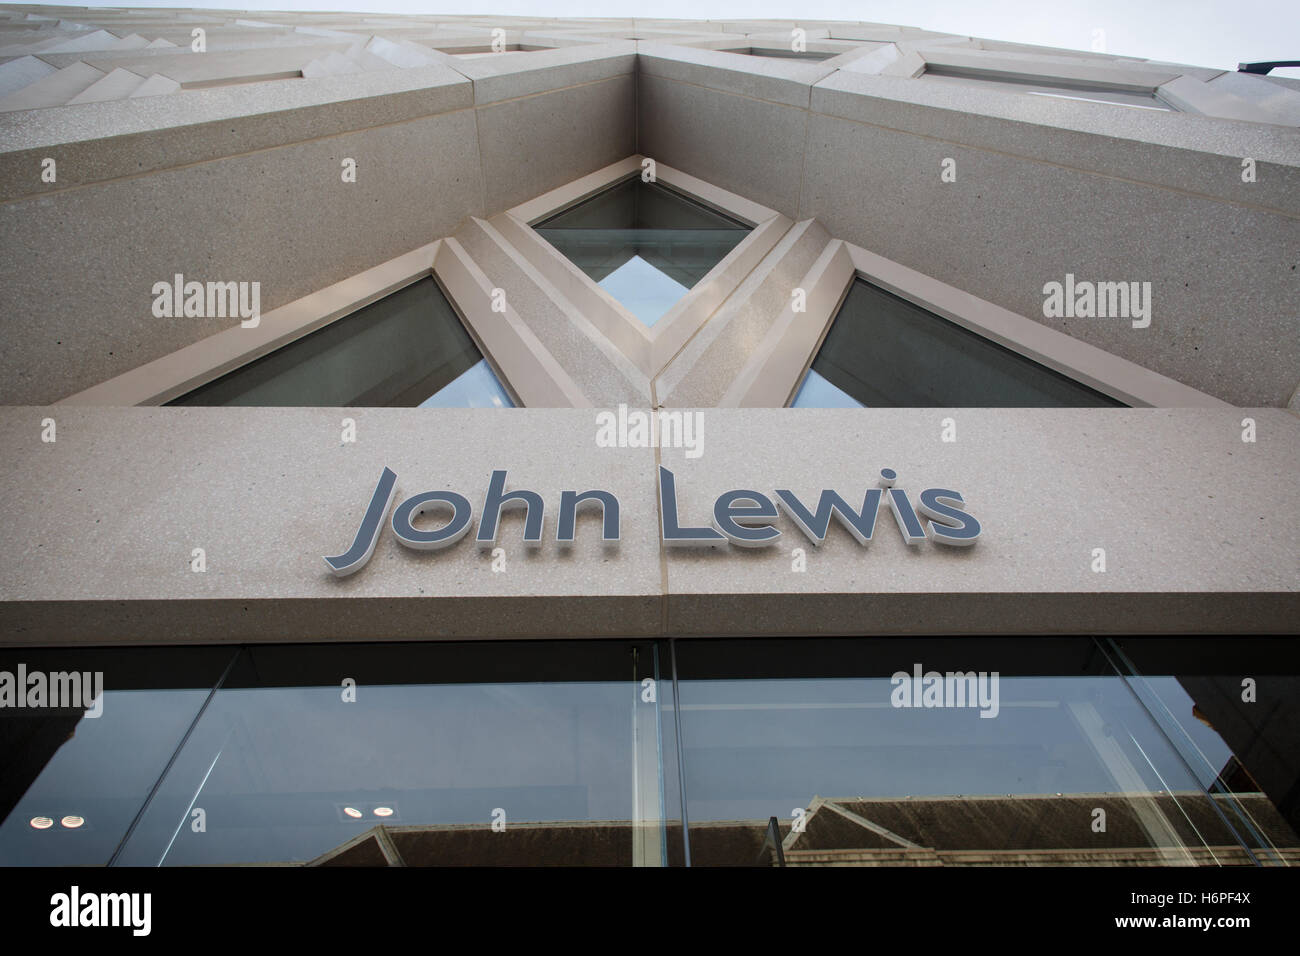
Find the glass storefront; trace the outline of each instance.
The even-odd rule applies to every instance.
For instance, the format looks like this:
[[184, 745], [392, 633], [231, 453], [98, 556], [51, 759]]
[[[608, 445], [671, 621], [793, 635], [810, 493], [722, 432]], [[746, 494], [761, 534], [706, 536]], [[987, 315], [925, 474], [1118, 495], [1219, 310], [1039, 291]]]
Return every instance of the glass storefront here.
[[[1300, 861], [1299, 663], [1287, 639], [1233, 639], [1231, 655], [1200, 639], [970, 638], [719, 640], [273, 645], [0, 652], [1, 865], [457, 865], [1109, 865], [1289, 865]], [[73, 672], [104, 691], [96, 701], [55, 699]]]
[[[1196, 704], [1178, 674], [1190, 656], [1167, 657], [1146, 677], [1125, 671], [1119, 646], [1107, 640], [1044, 638], [994, 641], [960, 638], [784, 642], [678, 642], [687, 808], [695, 851], [697, 830], [742, 824], [757, 834], [763, 821], [776, 816], [786, 863], [885, 865], [1243, 864], [1282, 861], [1297, 845], [1293, 826], [1258, 788], [1233, 798], [1214, 786], [1216, 767], [1227, 767], [1234, 755], [1219, 734], [1195, 718]], [[1192, 725], [1208, 761], [1194, 767], [1168, 734], [1162, 720]], [[1167, 708], [1158, 719], [1134, 682], [1157, 685]], [[1295, 747], [1282, 724], [1272, 730], [1275, 745]], [[1256, 830], [1241, 826], [1240, 804], [1260, 823]]]

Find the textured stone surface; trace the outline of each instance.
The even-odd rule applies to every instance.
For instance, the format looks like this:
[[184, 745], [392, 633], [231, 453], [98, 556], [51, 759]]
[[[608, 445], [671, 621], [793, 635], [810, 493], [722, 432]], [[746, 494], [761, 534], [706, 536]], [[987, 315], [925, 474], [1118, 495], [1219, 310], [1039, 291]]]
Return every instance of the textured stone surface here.
[[104, 78], [105, 72], [85, 63], [78, 62], [46, 76], [27, 86], [10, 94], [0, 101], [0, 111], [20, 111], [47, 108], [65, 104], [91, 86]]
[[[834, 63], [779, 62], [670, 44], [770, 45], [795, 22], [508, 21], [507, 43], [564, 48], [473, 60], [450, 55], [490, 43], [487, 23], [358, 16], [293, 34], [293, 14], [266, 28], [235, 20], [213, 23], [209, 61], [188, 59], [189, 24], [166, 14], [82, 10], [96, 31], [79, 38], [55, 24], [30, 36], [62, 69], [181, 65], [190, 80], [232, 82], [245, 64], [279, 66], [349, 51], [366, 71], [180, 92], [168, 77], [152, 97], [24, 110], [0, 116], [0, 403], [51, 402], [215, 333], [231, 319], [153, 319], [151, 285], [181, 271], [188, 279], [261, 281], [263, 311], [324, 287], [638, 152], [902, 264], [1234, 403], [1295, 407], [1300, 361], [1300, 136], [1294, 128], [1220, 116], [1149, 112], [862, 72], [863, 67], [921, 63], [928, 44], [970, 61], [1133, 67], [1134, 60], [994, 43], [875, 24], [822, 24], [814, 36], [863, 44]], [[1300, 617], [1300, 501], [1294, 480], [1300, 421], [1284, 408], [1192, 411], [904, 410], [855, 412], [703, 409], [705, 454], [595, 447], [595, 411], [9, 408], [1, 410], [0, 642], [46, 644], [661, 635], [1293, 632]], [[907, 488], [957, 487], [987, 530], [974, 550], [904, 549], [886, 512], [870, 550], [838, 529], [815, 551], [785, 518], [778, 548], [686, 554], [659, 549], [654, 464], [677, 469], [684, 520], [706, 522], [714, 495], [736, 488], [858, 491], [889, 465]], [[559, 488], [610, 488], [623, 500], [624, 544], [606, 549], [585, 518], [575, 552], [523, 552], [518, 515], [504, 519], [502, 573], [468, 541], [434, 555], [402, 550], [387, 532], [368, 568], [343, 582], [326, 575], [320, 555], [343, 549], [382, 466], [397, 469], [402, 493], [455, 486], [478, 506], [492, 467], [546, 495], [552, 536]], [[1156, 300], [1151, 328], [1137, 331], [1124, 319], [1043, 320], [1041, 287], [1071, 272], [1080, 279], [1152, 281]], [[778, 301], [785, 278], [745, 299], [756, 311], [723, 319], [684, 347], [703, 403]], [[1238, 99], [1289, 120], [1299, 94], [1292, 82], [1146, 64], [1141, 71], [1222, 88], [1202, 101], [1229, 112]], [[588, 347], [554, 347], [591, 382], [604, 381]], [[377, 36], [429, 49], [400, 48], [387, 69], [368, 44]], [[129, 15], [147, 46], [108, 33], [109, 21]], [[342, 417], [358, 419], [359, 444], [338, 444]], [[358, 159], [358, 183], [340, 183], [340, 159]], [[207, 549], [208, 572], [188, 570], [191, 548]], [[44, 417], [59, 421], [58, 443], [39, 441]], [[1241, 418], [1257, 419], [1258, 442], [1241, 442]], [[955, 445], [937, 440], [947, 416], [958, 423]], [[41, 181], [44, 157], [58, 159], [58, 181]], [[938, 179], [945, 157], [957, 161], [956, 183]], [[1241, 159], [1256, 160], [1256, 182], [1241, 181]], [[808, 570], [793, 571], [791, 547], [804, 548]], [[1090, 570], [1097, 547], [1106, 548], [1107, 573]], [[9, 79], [41, 81], [29, 61]]]
[[653, 43], [643, 43], [638, 46], [640, 72], [644, 75], [657, 76], [771, 102], [808, 108], [812, 84], [833, 73], [834, 69], [821, 62], [766, 57], [740, 56], [721, 52], [670, 47], [666, 49]]
[[797, 217], [808, 111], [791, 106], [774, 104], [643, 73], [638, 78], [638, 143], [641, 152], [707, 181], [777, 210], [792, 219]]
[[[324, 77], [295, 83], [271, 82], [185, 92], [182, 96], [162, 96], [74, 106], [51, 111], [0, 114], [0, 198], [7, 199], [150, 172], [315, 138], [396, 123], [473, 105], [470, 80], [441, 65], [416, 69]], [[45, 183], [32, 171], [46, 155], [54, 155], [62, 167], [58, 183]]]
[[[823, 114], [1083, 170], [1300, 214], [1300, 132], [1285, 127], [1228, 121], [1193, 115], [1121, 108], [1110, 105], [992, 91], [975, 86], [918, 83], [899, 77], [861, 75], [842, 69], [816, 84], [812, 97], [812, 110]], [[1242, 183], [1241, 157], [1253, 157], [1257, 164], [1256, 182]]]
[[636, 150], [636, 80], [630, 75], [619, 76], [545, 94], [488, 105], [477, 110], [478, 142], [485, 186], [485, 216], [490, 216], [625, 157]]
[[[660, 583], [651, 449], [597, 449], [592, 411], [367, 409], [170, 409], [56, 410], [57, 443], [39, 441], [41, 409], [5, 409], [1, 431], [26, 451], [4, 465], [3, 539], [13, 547], [0, 572], [3, 640], [60, 643], [116, 637], [176, 640], [304, 639], [406, 633], [409, 637], [652, 634], [659, 628]], [[444, 551], [414, 552], [399, 545], [386, 525], [370, 564], [345, 580], [331, 576], [321, 556], [346, 551], [385, 466], [398, 473], [397, 500], [429, 490], [454, 489], [470, 499], [475, 518], [469, 537]], [[545, 541], [533, 555], [522, 546], [523, 512], [505, 512], [499, 542], [506, 556], [503, 572], [473, 542], [492, 468], [508, 469], [508, 489], [530, 488], [546, 501]], [[554, 542], [560, 489], [585, 491], [597, 486], [614, 492], [621, 500], [623, 539], [618, 548], [602, 545], [598, 512], [580, 515], [576, 543], [567, 555]], [[340, 443], [343, 417], [356, 419], [357, 443]], [[191, 550], [205, 549], [207, 572], [190, 571]], [[499, 441], [507, 421], [514, 432], [507, 449]], [[428, 528], [446, 521], [435, 514], [424, 520]]]
[[501, 59], [490, 57], [460, 60], [453, 65], [454, 69], [473, 79], [475, 103], [480, 106], [499, 101], [635, 73], [636, 69], [635, 43], [628, 41], [614, 42], [594, 46], [574, 46], [553, 50], [539, 50], [523, 58], [503, 54]]
[[[174, 274], [262, 282], [266, 309], [453, 232], [471, 215], [487, 217], [638, 151], [799, 220], [813, 218], [831, 234], [1023, 315], [1041, 318], [1042, 285], [1070, 273], [1089, 281], [1151, 281], [1157, 310], [1150, 330], [1130, 330], [1122, 320], [1046, 320], [1063, 331], [1230, 402], [1284, 406], [1294, 391], [1299, 360], [1300, 134], [1292, 125], [1300, 93], [1279, 80], [1093, 53], [1030, 47], [880, 24], [606, 19], [553, 20], [266, 13], [263, 21], [214, 12], [80, 10], [78, 25], [50, 21], [33, 31], [24, 11], [0, 7], [11, 96], [42, 82], [32, 53], [65, 70], [130, 70], [154, 76], [132, 94], [114, 81], [86, 93], [126, 98], [0, 114], [0, 237], [5, 244], [0, 307], [11, 317], [0, 363], [0, 402], [53, 401], [218, 331], [216, 319], [161, 327], [141, 313], [139, 286]], [[1177, 84], [1188, 103], [1217, 115], [1149, 111], [873, 73], [926, 59], [978, 68]], [[820, 62], [749, 56], [715, 49], [784, 48], [795, 25], [807, 29], [811, 50], [845, 51]], [[367, 157], [358, 185], [338, 194], [337, 160], [356, 153]], [[190, 51], [190, 26], [207, 24], [208, 53]], [[330, 74], [250, 83], [249, 77], [297, 70]], [[958, 182], [941, 184], [937, 163], [957, 159]], [[508, 52], [485, 54], [499, 20]], [[183, 92], [169, 73], [188, 82], [235, 84]], [[46, 157], [59, 162], [56, 182], [40, 177]], [[1256, 162], [1255, 182], [1242, 182], [1242, 158]], [[1264, 109], [1279, 123], [1246, 122]]]
[[807, 221], [793, 226], [766, 258], [738, 287], [717, 313], [683, 349], [656, 381], [656, 393], [662, 405], [675, 407], [711, 407], [716, 405], [747, 363], [791, 298], [791, 290], [795, 289], [830, 240], [826, 231], [815, 222]]
[[10, 93], [22, 89], [55, 72], [58, 67], [43, 59], [28, 55], [6, 60], [0, 67], [0, 97], [6, 96]]
[[[783, 535], [772, 548], [685, 552], [675, 548], [666, 556], [669, 633], [724, 633], [739, 621], [755, 633], [1080, 632], [1155, 632], [1294, 629], [1300, 571], [1300, 496], [1291, 487], [1300, 439], [1300, 422], [1282, 410], [1254, 413], [1261, 435], [1255, 444], [1241, 442], [1241, 410], [914, 410], [814, 411], [705, 409], [705, 453], [693, 462], [680, 449], [663, 449], [662, 460], [676, 474], [682, 523], [707, 524], [712, 501], [724, 491], [742, 486], [768, 494], [782, 486], [808, 500], [827, 487], [849, 498], [877, 485], [878, 469], [890, 466], [913, 497], [929, 486], [957, 489], [985, 528], [981, 540], [970, 549], [948, 549], [928, 541], [909, 551], [885, 511], [869, 549], [838, 528], [818, 550], [785, 518], [776, 523]], [[943, 444], [939, 433], [947, 416], [955, 420], [958, 441]], [[1106, 573], [1092, 572], [1093, 548], [1106, 549]], [[807, 571], [792, 571], [793, 548], [805, 550]]]
[[[1033, 124], [957, 111], [968, 99], [1003, 95], [959, 88], [944, 110], [902, 100], [922, 98], [904, 79], [834, 75], [814, 89], [811, 114], [643, 72], [639, 82], [641, 151], [719, 185], [741, 192], [785, 212], [797, 201], [796, 218], [815, 218], [832, 234], [1230, 402], [1282, 406], [1291, 394], [1300, 357], [1300, 316], [1291, 305], [1300, 286], [1300, 229], [1296, 228], [1299, 140], [1293, 130], [1181, 116], [1203, 134], [1232, 126], [1242, 137], [1235, 146], [1260, 153], [1256, 183], [1242, 183], [1240, 158], [1048, 126], [1077, 105], [1124, 115], [1119, 129], [1137, 130], [1129, 111], [1098, 104], [1032, 100], [1020, 109]], [[1081, 281], [1150, 281], [1153, 294], [1152, 325], [1140, 331], [1123, 319], [1044, 319], [1042, 286], [1069, 273]], [[957, 182], [942, 183], [939, 175], [944, 158], [956, 160]], [[1291, 157], [1290, 165], [1267, 162], [1265, 156]]]
[[[179, 273], [199, 281], [260, 281], [263, 312], [452, 232], [482, 202], [472, 113], [465, 111], [290, 146], [0, 205], [0, 310], [6, 315], [5, 344], [0, 362], [0, 402], [55, 401], [238, 323], [224, 318], [154, 318], [152, 286]], [[341, 182], [341, 160], [357, 159], [357, 182]]]
[[[594, 410], [92, 409], [9, 408], [0, 411], [0, 438], [6, 447], [0, 525], [7, 551], [0, 569], [0, 641], [22, 643], [549, 637], [572, 636], [953, 633], [1176, 633], [1292, 631], [1300, 609], [1300, 493], [1293, 479], [1300, 421], [1284, 410], [1255, 410], [1258, 441], [1242, 443], [1239, 410], [703, 410], [703, 456], [688, 460], [683, 449], [597, 448]], [[985, 531], [970, 549], [945, 549], [929, 540], [908, 552], [885, 510], [869, 549], [836, 526], [818, 551], [783, 517], [776, 547], [689, 553], [659, 548], [655, 460], [674, 469], [682, 523], [708, 523], [712, 500], [724, 490], [789, 488], [804, 498], [829, 487], [850, 498], [875, 485], [880, 467], [893, 467], [912, 496], [931, 486], [957, 489]], [[500, 573], [468, 537], [445, 551], [419, 553], [400, 547], [386, 528], [368, 566], [341, 581], [328, 574], [321, 556], [346, 550], [383, 466], [397, 471], [399, 499], [426, 490], [453, 489], [470, 498], [477, 522], [491, 469], [508, 469], [508, 488], [541, 492], [548, 506], [543, 545], [530, 556], [521, 545], [522, 512], [506, 512], [500, 539], [507, 563]], [[580, 518], [577, 543], [567, 556], [553, 542], [559, 490], [610, 489], [622, 502], [622, 543], [614, 549], [600, 543], [596, 513]], [[40, 442], [41, 420], [50, 415], [58, 422], [57, 443]], [[356, 418], [357, 444], [339, 443], [342, 417]], [[955, 418], [958, 441], [940, 442], [942, 419]], [[207, 572], [190, 571], [191, 549], [205, 548]], [[1106, 549], [1106, 573], [1092, 572], [1093, 548]], [[791, 570], [794, 547], [806, 551], [807, 571]]]
[[1269, 85], [1251, 82], [1256, 76], [1234, 72], [1225, 72], [1211, 81], [1212, 86], [1223, 89], [1232, 94], [1246, 99], [1256, 106], [1272, 114], [1275, 122], [1295, 126], [1300, 125], [1300, 100], [1286, 95], [1285, 87], [1278, 89], [1275, 84]]
[[[1300, 356], [1300, 312], [1293, 306], [1300, 288], [1300, 231], [1294, 218], [1256, 208], [1008, 156], [814, 114], [811, 124], [800, 216], [816, 218], [832, 234], [1227, 401], [1242, 405], [1283, 405], [1293, 388]], [[1137, 330], [1124, 318], [1044, 318], [1044, 283], [1063, 282], [1068, 272], [1078, 280], [1151, 282], [1153, 306], [1150, 327]], [[957, 182], [940, 182], [942, 159], [955, 159]]]
[[573, 380], [594, 405], [618, 404], [647, 405], [650, 397], [647, 378], [584, 318], [562, 294], [515, 252], [495, 228], [479, 220], [471, 220], [455, 236], [496, 287], [505, 291], [506, 300], [564, 369], [569, 370]]

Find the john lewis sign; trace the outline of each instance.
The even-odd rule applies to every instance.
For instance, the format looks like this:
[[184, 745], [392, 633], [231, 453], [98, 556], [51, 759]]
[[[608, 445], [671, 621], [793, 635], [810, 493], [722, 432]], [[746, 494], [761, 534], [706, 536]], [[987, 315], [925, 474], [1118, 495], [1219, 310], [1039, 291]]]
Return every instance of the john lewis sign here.
[[[683, 524], [677, 501], [677, 480], [671, 471], [659, 466], [659, 534], [667, 548], [706, 548], [728, 544], [744, 548], [765, 548], [775, 543], [782, 533], [771, 524], [784, 513], [815, 546], [826, 540], [833, 517], [862, 545], [870, 544], [882, 504], [893, 514], [893, 522], [906, 544], [917, 545], [929, 537], [938, 544], [962, 548], [980, 539], [980, 524], [966, 509], [961, 493], [945, 488], [926, 488], [913, 504], [904, 489], [894, 487], [898, 476], [890, 467], [880, 471], [879, 488], [867, 488], [858, 507], [832, 490], [823, 490], [812, 507], [788, 489], [777, 488], [771, 496], [745, 488], [722, 493], [712, 506], [711, 525]], [[456, 492], [421, 492], [397, 505], [390, 522], [398, 542], [418, 551], [449, 548], [469, 533], [474, 511], [468, 498]], [[494, 470], [488, 482], [475, 542], [483, 549], [495, 548], [500, 527], [500, 515], [507, 509], [524, 509], [524, 545], [533, 549], [542, 544], [542, 519], [547, 507], [540, 494], [523, 489], [506, 492], [506, 470]], [[349, 549], [324, 560], [330, 571], [342, 578], [362, 569], [371, 557], [395, 495], [398, 475], [385, 467]], [[555, 526], [555, 540], [561, 546], [571, 545], [575, 536], [579, 509], [602, 509], [602, 541], [619, 542], [621, 525], [619, 500], [614, 493], [594, 490], [587, 492], [560, 492], [559, 518]], [[441, 528], [415, 528], [417, 517], [438, 510], [448, 518]], [[928, 531], [920, 518], [931, 519]]]
[[[964, 510], [965, 501], [959, 492], [942, 488], [925, 489], [913, 501], [897, 483], [894, 469], [881, 469], [879, 486], [867, 489], [858, 508], [833, 490], [822, 490], [812, 507], [788, 489], [776, 489], [771, 496], [746, 488], [724, 492], [713, 503], [710, 526], [684, 524], [678, 505], [674, 472], [660, 465], [658, 477], [661, 541], [667, 547], [772, 546], [783, 534], [770, 523], [784, 513], [816, 547], [824, 543], [833, 517], [864, 547], [871, 542], [882, 505], [891, 513], [894, 524], [907, 545], [917, 545], [929, 538], [939, 544], [956, 547], [974, 545], [982, 531], [979, 522]], [[392, 511], [391, 528], [400, 544], [416, 550], [436, 550], [454, 545], [469, 533], [474, 513], [468, 497], [452, 491], [428, 491], [408, 497]], [[525, 509], [524, 545], [541, 546], [545, 503], [540, 493], [524, 489], [505, 492], [507, 471], [492, 470], [475, 539], [480, 548], [491, 549], [497, 544], [501, 515], [508, 507]], [[343, 554], [323, 558], [333, 575], [346, 576], [362, 568], [372, 555], [395, 495], [397, 475], [385, 466], [351, 545]], [[578, 509], [599, 508], [602, 514], [602, 541], [619, 542], [621, 535], [620, 501], [613, 493], [602, 490], [579, 491], [561, 491], [555, 541], [562, 547], [574, 542]], [[443, 526], [429, 530], [415, 527], [417, 517], [436, 510], [448, 517]], [[928, 531], [921, 518], [929, 518]]]

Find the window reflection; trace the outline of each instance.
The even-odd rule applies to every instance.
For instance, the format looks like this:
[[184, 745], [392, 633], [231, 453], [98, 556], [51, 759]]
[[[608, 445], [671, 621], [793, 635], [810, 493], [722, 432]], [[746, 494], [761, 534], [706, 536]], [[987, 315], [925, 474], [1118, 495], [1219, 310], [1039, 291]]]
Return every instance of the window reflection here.
[[1262, 864], [1300, 864], [1293, 833], [1300, 830], [1300, 651], [1291, 637], [1245, 639], [1153, 638], [1110, 642], [1109, 652], [1130, 677], [1133, 690], [1234, 827]]
[[[1296, 700], [1300, 652], [1281, 641], [1239, 639], [1229, 648], [1190, 639], [1125, 641], [1055, 638], [675, 641], [679, 683], [666, 677], [667, 642], [623, 641], [391, 644], [7, 652], [0, 655], [0, 864], [162, 865], [265, 863], [326, 865], [681, 865], [686, 835], [695, 865], [902, 865], [1300, 865]], [[74, 707], [14, 707], [13, 674], [103, 671], [102, 716]], [[690, 818], [689, 835], [681, 830], [683, 789]]]
[[[1253, 862], [1223, 812], [1120, 675], [1085, 641], [1069, 642], [1036, 639], [1036, 662], [1026, 661], [1008, 647], [925, 641], [785, 644], [791, 660], [813, 656], [825, 674], [859, 673], [865, 676], [767, 676], [783, 669], [773, 647], [736, 668], [754, 676], [728, 680], [718, 658], [741, 646], [679, 644], [684, 757], [693, 859], [701, 863], [752, 864], [770, 817], [779, 819], [786, 863], [894, 865], [927, 861], [953, 865], [1058, 864], [1245, 864]], [[926, 674], [986, 674], [995, 690], [995, 709], [931, 698], [925, 707], [893, 696], [900, 683], [882, 675], [912, 671], [919, 660]], [[1295, 834], [1262, 794], [1248, 801], [1255, 816], [1277, 842], [1295, 847]], [[729, 849], [718, 844], [717, 830], [733, 837], [738, 829], [749, 833], [749, 842]]]
[[81, 707], [0, 708], [0, 865], [103, 865], [109, 862], [162, 772], [235, 651], [227, 648], [77, 650], [73, 651], [0, 651], [0, 671], [10, 674], [102, 673], [103, 693], [99, 717], [87, 717]]
[[648, 326], [653, 326], [667, 311], [743, 240], [751, 228], [660, 184], [627, 179], [534, 226], [539, 234]]
[[[666, 859], [658, 702], [642, 700], [640, 679], [654, 676], [654, 647], [623, 644], [561, 645], [508, 645], [249, 649], [206, 713], [141, 821], [123, 856], [123, 862], [151, 865], [269, 862], [334, 863], [390, 854], [408, 865], [451, 865], [465, 863], [661, 865]], [[187, 825], [197, 807], [205, 811], [206, 831]]]
[[798, 407], [1092, 407], [1119, 405], [1117, 401], [863, 280], [855, 279], [791, 405]]
[[434, 279], [428, 276], [314, 332], [292, 342], [169, 403], [175, 405], [220, 406], [419, 407], [509, 407], [513, 404]]

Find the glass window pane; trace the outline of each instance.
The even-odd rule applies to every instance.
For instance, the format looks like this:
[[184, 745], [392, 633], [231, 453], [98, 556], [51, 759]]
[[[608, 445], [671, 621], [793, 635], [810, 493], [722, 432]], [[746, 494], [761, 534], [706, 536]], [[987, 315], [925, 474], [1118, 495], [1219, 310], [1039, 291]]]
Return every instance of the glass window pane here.
[[1032, 94], [1162, 111], [1173, 111], [1172, 107], [1157, 97], [1154, 92], [1111, 89], [1084, 81], [1055, 80], [1047, 81], [1026, 77], [959, 68], [928, 65], [921, 77], [930, 81], [967, 84], [974, 83], [987, 87]]
[[539, 234], [650, 327], [743, 240], [751, 228], [662, 185], [632, 177], [534, 226]]
[[1248, 639], [1158, 638], [1113, 641], [1119, 664], [1128, 674], [1135, 693], [1149, 709], [1198, 778], [1262, 862], [1278, 865], [1300, 865], [1300, 849], [1293, 836], [1300, 828], [1300, 650], [1292, 637]]
[[[135, 649], [99, 650], [0, 650], [0, 853], [0, 865], [107, 865], [235, 651], [229, 648]], [[57, 686], [60, 699], [47, 695], [45, 706], [30, 706], [42, 681], [49, 695]], [[104, 690], [98, 707], [86, 708], [86, 696], [94, 686]], [[26, 686], [26, 706], [17, 706], [15, 697]], [[57, 675], [82, 675], [76, 684]]]
[[[777, 817], [787, 863], [893, 865], [926, 862], [959, 865], [1249, 864], [1251, 860], [1222, 813], [1122, 677], [1092, 640], [1040, 638], [974, 644], [970, 639], [766, 642], [679, 642], [681, 714], [692, 858], [699, 864], [752, 864], [760, 857], [767, 820]], [[1265, 813], [1275, 840], [1295, 846], [1295, 836], [1275, 812]]]
[[452, 406], [510, 407], [512, 403], [436, 282], [429, 276], [231, 372], [169, 403], [175, 405], [359, 407], [363, 406]]
[[429, 398], [420, 403], [419, 407], [487, 407], [510, 408], [514, 404], [484, 358], [439, 390]]
[[780, 48], [742, 48], [724, 51], [759, 57], [803, 60], [817, 62], [826, 60], [841, 54], [835, 52], [815, 51], [797, 51]]
[[[406, 865], [493, 864], [662, 865], [670, 859], [665, 804], [676, 795], [676, 779], [665, 777], [660, 710], [656, 694], [647, 701], [643, 681], [657, 678], [654, 643], [597, 642], [492, 644], [285, 646], [247, 648], [169, 772], [123, 853], [124, 865], [255, 863], [383, 864], [398, 858]], [[186, 825], [197, 807], [205, 811], [205, 832]]]
[[799, 389], [792, 403], [792, 407], [819, 408], [863, 408], [863, 404], [844, 391], [836, 387], [814, 369], [810, 369]]
[[869, 407], [1071, 407], [1120, 406], [1115, 400], [861, 279], [855, 280], [810, 368], [818, 377], [801, 385], [792, 407], [853, 407], [854, 403]]

